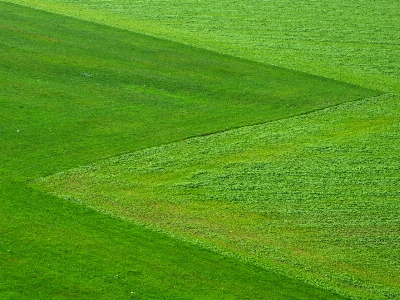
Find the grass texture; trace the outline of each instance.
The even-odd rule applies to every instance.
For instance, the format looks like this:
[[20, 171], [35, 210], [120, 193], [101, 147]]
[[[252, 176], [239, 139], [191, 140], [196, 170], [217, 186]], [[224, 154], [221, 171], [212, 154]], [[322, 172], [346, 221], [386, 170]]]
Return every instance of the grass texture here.
[[1, 181], [0, 189], [0, 298], [5, 300], [12, 299], [183, 299], [306, 299], [314, 298], [325, 299], [343, 299], [333, 293], [311, 287], [303, 283], [207, 250], [137, 226], [131, 223], [113, 218], [84, 207], [73, 204], [60, 198], [52, 197], [25, 187], [20, 184]]
[[[65, 166], [72, 167], [114, 155], [190, 137], [294, 115], [380, 93], [355, 86], [219, 54], [212, 52], [104, 26], [17, 7], [3, 2], [0, 37], [0, 97], [2, 128], [1, 143], [6, 154], [2, 166], [15, 176], [56, 172]], [[14, 157], [21, 157], [28, 165], [14, 168]], [[61, 161], [68, 164], [58, 166]]]
[[[288, 299], [339, 298], [332, 291], [355, 298], [390, 299], [399, 297], [399, 204], [398, 134], [399, 96], [388, 95], [352, 103], [346, 102], [382, 94], [374, 89], [400, 93], [399, 4], [395, 1], [273, 1], [158, 1], [125, 1], [13, 0], [0, 3], [0, 223], [1, 232], [0, 299], [52, 298], [121, 299], [196, 298], [200, 299], [265, 298]], [[41, 179], [36, 184], [45, 191], [54, 192], [62, 198], [51, 196], [27, 186], [28, 180], [111, 157], [115, 158]], [[10, 1], [96, 22], [91, 23], [12, 5]], [[374, 90], [266, 65], [267, 62], [363, 86]], [[157, 233], [91, 210], [87, 206], [111, 215], [131, 220], [161, 232]], [[275, 122], [224, 132], [220, 131], [266, 121]], [[245, 60], [177, 43], [183, 43], [252, 60]], [[188, 140], [183, 139], [213, 132], [222, 133]], [[195, 243], [200, 247], [169, 237], [165, 234]], [[270, 272], [266, 268], [275, 270], [297, 280]], [[142, 149], [124, 156], [115, 155]]]
[[97, 24], [81, 21], [0, 1], [0, 158], [0, 299], [152, 299], [169, 298], [173, 299], [294, 298], [341, 298], [335, 294], [243, 262], [233, 257], [229, 258], [142, 228], [32, 189], [26, 183], [35, 178], [131, 151], [184, 139], [189, 137], [298, 114], [379, 93], [359, 87], [269, 66]]
[[37, 188], [108, 214], [128, 219], [188, 240], [198, 241], [226, 252], [249, 259], [264, 267], [271, 268], [345, 295], [361, 299], [393, 299], [400, 296], [399, 234], [400, 189], [399, 155], [400, 109], [399, 98], [391, 94], [339, 106], [300, 116], [143, 150], [91, 165], [81, 167], [40, 179], [35, 184]]
[[398, 1], [392, 0], [375, 1], [371, 0], [361, 1], [327, 0], [313, 1], [301, 0], [297, 1], [277, 0], [273, 1], [255, 0], [244, 2], [240, 0], [212, 1], [173, 0], [169, 1], [90, 0], [10, 0], [15, 2], [106, 24], [173, 40], [221, 52], [303, 71], [390, 92], [400, 93], [399, 83], [400, 71], [400, 5]]

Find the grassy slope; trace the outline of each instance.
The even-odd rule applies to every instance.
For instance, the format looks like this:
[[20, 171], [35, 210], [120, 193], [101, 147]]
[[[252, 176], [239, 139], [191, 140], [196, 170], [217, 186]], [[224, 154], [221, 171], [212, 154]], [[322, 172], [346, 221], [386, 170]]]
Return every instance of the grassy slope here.
[[[324, 100], [344, 101], [377, 93], [355, 87], [232, 58], [163, 41], [0, 2], [1, 16], [0, 26], [1, 136], [1, 192], [1, 254], [0, 297], [12, 299], [53, 297], [58, 299], [73, 298], [129, 298], [132, 290], [138, 298], [182, 297], [217, 298], [245, 297], [308, 298], [312, 297], [335, 298], [334, 294], [313, 288], [302, 283], [216, 255], [102, 215], [31, 190], [26, 184], [26, 180], [128, 151], [184, 138], [189, 136], [298, 113], [330, 104]], [[308, 92], [318, 86], [321, 92], [310, 107], [307, 101], [299, 102], [298, 82], [306, 83], [302, 88], [303, 100], [308, 99]], [[282, 100], [269, 106], [277, 108], [273, 114], [267, 109], [264, 115], [254, 109], [261, 107], [259, 101], [278, 98]], [[275, 86], [265, 74], [285, 80], [286, 89], [279, 84]], [[283, 90], [289, 94], [270, 97], [267, 92]], [[284, 102], [294, 110], [279, 110], [285, 98], [293, 102]], [[334, 93], [337, 89], [336, 97], [327, 97], [327, 93]], [[232, 103], [226, 112], [219, 109]], [[228, 101], [233, 97], [240, 100], [234, 103]], [[347, 95], [347, 99], [338, 97], [338, 93]], [[240, 75], [232, 71], [242, 69]], [[166, 69], [172, 76], [166, 78]], [[269, 83], [270, 90], [263, 88]]]
[[312, 298], [333, 299], [341, 299], [331, 293], [313, 288], [302, 283], [226, 257], [151, 231], [143, 229], [128, 222], [106, 216], [56, 197], [50, 197], [21, 186], [21, 183], [0, 182], [1, 199], [0, 206], [0, 299], [7, 299], [238, 299], [308, 299]]
[[368, 299], [390, 299], [400, 297], [399, 230], [400, 193], [399, 189], [400, 177], [398, 166], [400, 121], [400, 104], [395, 96], [385, 96], [358, 102], [350, 103], [302, 116], [144, 150], [96, 164], [75, 169], [40, 180], [37, 185], [62, 197], [83, 203], [100, 211], [134, 220], [147, 225], [157, 227], [190, 240], [198, 240], [229, 252], [252, 259], [262, 265], [274, 268], [351, 296]]
[[[87, 11], [82, 10], [82, 17], [88, 17], [88, 11], [94, 12], [91, 17], [102, 16], [104, 22], [128, 28], [140, 28], [144, 32], [180, 39], [185, 36], [187, 42], [246, 57], [255, 58], [262, 61], [267, 61], [337, 78], [364, 85], [398, 92], [398, 47], [396, 37], [398, 33], [396, 8], [398, 4], [393, 1], [388, 1], [377, 7], [375, 2], [369, 1], [358, 7], [358, 2], [348, 2], [342, 6], [340, 1], [326, 3], [322, 1], [318, 4], [313, 2], [310, 6], [303, 2], [284, 6], [278, 5], [271, 7], [256, 5], [242, 9], [232, 9], [229, 14], [224, 13], [228, 18], [217, 14], [222, 9], [216, 9], [219, 3], [211, 2], [206, 5], [202, 1], [202, 7], [194, 8], [194, 3], [182, 14], [182, 3], [175, 1], [175, 6], [164, 7], [161, 11], [154, 3], [145, 9], [134, 9], [149, 14], [140, 20], [132, 20], [132, 11], [129, 6], [122, 11], [114, 11], [115, 15], [109, 15], [109, 8], [104, 10], [104, 14], [99, 13], [99, 7], [91, 8]], [[60, 6], [56, 1], [52, 9], [65, 13], [70, 7], [73, 14], [77, 14], [81, 8], [76, 9], [75, 4], [68, 7], [65, 2]], [[64, 168], [78, 163], [74, 156], [72, 161], [64, 165], [58, 160], [53, 160], [47, 171], [54, 171], [59, 167]], [[203, 8], [213, 11], [212, 21], [204, 17], [206, 13], [197, 13]], [[8, 174], [17, 161], [15, 160], [0, 172]], [[121, 12], [127, 13], [131, 15], [120, 24]], [[169, 12], [164, 19], [159, 15], [153, 16], [160, 11]], [[231, 28], [231, 19], [235, 19], [238, 28]], [[19, 162], [28, 166], [28, 162], [36, 162], [31, 159]], [[216, 31], [210, 30], [217, 22], [218, 27]], [[134, 1], [146, 6], [149, 2]], [[332, 22], [339, 26], [332, 30]], [[31, 172], [36, 172], [38, 168], [29, 168]], [[80, 161], [88, 160], [90, 153]], [[41, 0], [40, 5], [47, 5], [47, 2]], [[152, 18], [159, 20], [165, 24], [157, 23]], [[15, 175], [19, 174], [21, 169], [16, 169]], [[264, 17], [270, 13], [273, 18]], [[62, 151], [53, 153], [66, 153], [64, 148]], [[209, 42], [214, 35], [214, 43]], [[229, 26], [218, 24], [221, 21]], [[25, 142], [24, 147], [32, 144]], [[243, 27], [243, 33], [237, 29]], [[167, 2], [156, 2], [162, 5]], [[257, 27], [249, 26], [257, 23]], [[194, 21], [195, 16], [201, 17]], [[325, 13], [319, 13], [325, 8]], [[103, 156], [112, 155], [108, 153]], [[255, 16], [253, 20], [250, 16]]]
[[16, 2], [111, 25], [187, 43], [221, 52], [287, 67], [370, 87], [399, 93], [400, 61], [400, 27], [399, 2], [395, 0], [385, 0], [377, 2], [372, 0], [363, 1], [327, 0], [314, 1], [302, 0], [297, 1], [277, 0], [273, 1], [257, 0], [244, 3], [240, 0], [214, 1], [209, 0], [201, 1], [180, 0], [166, 1], [145, 1], [113, 0], [109, 1], [87, 0], [78, 1], [66, 0], [10, 0]]
[[[379, 93], [362, 88], [252, 62], [221, 55], [207, 51], [93, 24], [68, 19], [2, 4], [1, 59], [0, 79], [2, 85], [0, 102], [2, 107], [2, 144], [7, 154], [2, 166], [16, 176], [50, 172], [121, 153], [169, 142], [193, 136], [294, 115]], [[29, 164], [14, 169], [14, 157], [22, 155]]]

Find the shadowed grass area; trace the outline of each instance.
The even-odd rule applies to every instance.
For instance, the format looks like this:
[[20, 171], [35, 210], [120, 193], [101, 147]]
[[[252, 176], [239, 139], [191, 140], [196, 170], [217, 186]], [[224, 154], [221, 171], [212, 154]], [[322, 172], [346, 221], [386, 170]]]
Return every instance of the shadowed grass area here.
[[36, 187], [111, 215], [123, 217], [148, 226], [158, 228], [182, 238], [201, 242], [251, 260], [265, 267], [272, 268], [314, 284], [338, 291], [345, 295], [363, 299], [393, 299], [400, 295], [399, 235], [400, 183], [399, 161], [400, 103], [398, 96], [387, 95], [341, 105], [305, 115], [189, 140], [144, 150], [50, 176], [36, 181]]

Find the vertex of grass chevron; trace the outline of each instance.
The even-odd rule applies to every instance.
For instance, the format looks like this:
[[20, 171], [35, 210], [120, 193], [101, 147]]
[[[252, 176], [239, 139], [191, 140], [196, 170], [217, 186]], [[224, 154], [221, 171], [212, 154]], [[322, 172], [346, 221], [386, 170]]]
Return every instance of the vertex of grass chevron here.
[[399, 143], [400, 115], [399, 97], [390, 94], [358, 101], [300, 116], [143, 150], [40, 179], [34, 184], [37, 188], [114, 216], [119, 216], [194, 242], [198, 241], [255, 263], [330, 290], [335, 290], [346, 296], [362, 299], [396, 298], [400, 293], [398, 264], [400, 192], [398, 186], [400, 179], [398, 160], [400, 149]]

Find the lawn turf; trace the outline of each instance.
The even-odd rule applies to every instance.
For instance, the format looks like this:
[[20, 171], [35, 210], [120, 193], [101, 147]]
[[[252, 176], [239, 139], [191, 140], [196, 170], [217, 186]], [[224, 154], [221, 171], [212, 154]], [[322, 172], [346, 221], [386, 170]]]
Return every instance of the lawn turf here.
[[160, 233], [144, 229], [131, 223], [104, 215], [56, 197], [51, 197], [16, 183], [2, 181], [0, 187], [0, 286], [0, 299], [238, 299], [308, 299], [312, 298], [329, 299], [342, 299], [332, 293], [311, 287], [301, 282], [267, 271], [172, 238]]
[[382, 0], [378, 2], [373, 0], [358, 1], [354, 0], [322, 0], [316, 1], [300, 0], [296, 1], [278, 0], [271, 1], [257, 0], [246, 2], [239, 0], [216, 1], [212, 0], [195, 1], [187, 0], [151, 1], [111, 0], [107, 1], [87, 0], [8, 0], [14, 2], [80, 18], [165, 38], [232, 55], [281, 66], [390, 92], [400, 93], [399, 79], [400, 75], [400, 3], [395, 0]]
[[344, 295], [361, 299], [397, 299], [400, 295], [399, 234], [400, 188], [400, 172], [398, 159], [400, 154], [400, 103], [398, 95], [384, 96], [348, 103], [309, 114], [193, 139], [143, 150], [91, 165], [81, 167], [40, 179], [36, 183], [37, 188], [115, 216], [123, 217], [154, 228], [158, 228], [187, 240], [197, 241], [250, 260], [267, 268], [272, 268], [310, 283], [337, 291]]
[[[287, 117], [382, 93], [375, 91], [319, 77], [249, 61], [150, 37], [1, 2], [2, 13], [0, 38], [0, 80], [2, 88], [0, 94], [1, 141], [4, 153], [1, 167], [14, 177], [28, 177], [49, 173], [119, 154], [186, 138]], [[20, 161], [18, 169], [14, 167], [16, 161]]]
[[[33, 190], [26, 186], [27, 180], [125, 152], [234, 127], [305, 112], [378, 92], [247, 61], [94, 24], [0, 2], [1, 17], [0, 26], [0, 78], [1, 208], [1, 247], [0, 296], [5, 299], [52, 298], [56, 299], [165, 298], [246, 298], [308, 298], [312, 297], [337, 298], [335, 294], [305, 284], [201, 249], [107, 216]], [[316, 86], [320, 87], [321, 94], [307, 103], [308, 93]], [[331, 98], [329, 90], [343, 89]], [[264, 113], [259, 101], [270, 106]], [[284, 110], [277, 102], [293, 108]], [[280, 79], [276, 86], [270, 77]]]

